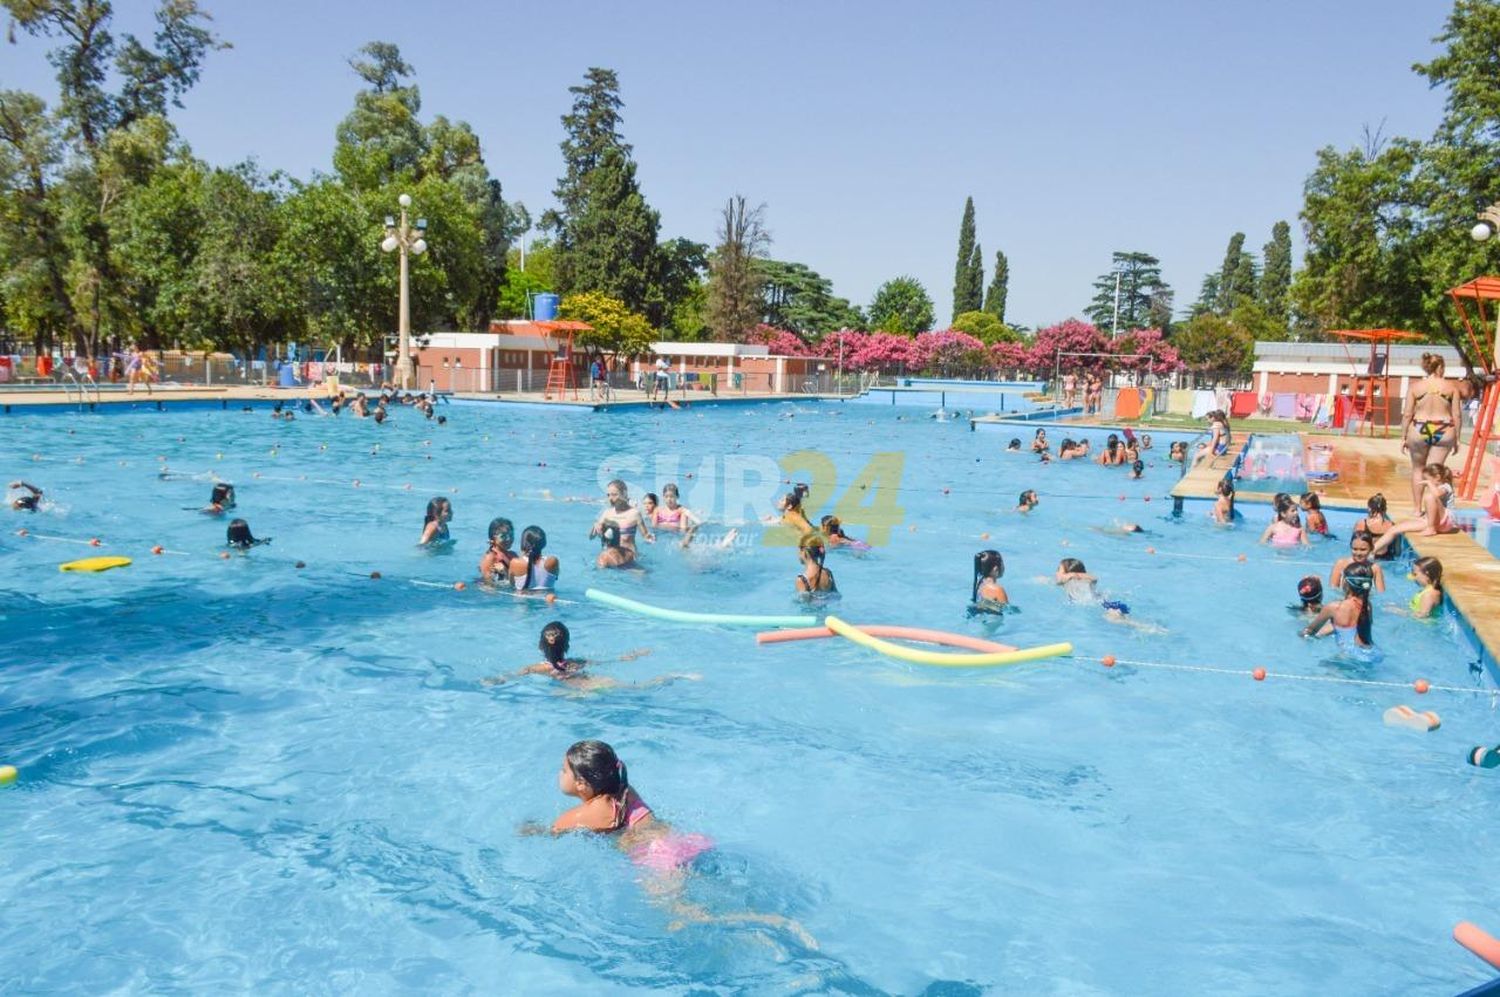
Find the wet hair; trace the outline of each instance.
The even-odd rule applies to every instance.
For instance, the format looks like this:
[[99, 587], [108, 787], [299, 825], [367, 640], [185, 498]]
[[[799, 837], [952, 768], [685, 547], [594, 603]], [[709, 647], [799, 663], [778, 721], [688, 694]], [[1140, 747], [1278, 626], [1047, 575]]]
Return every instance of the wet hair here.
[[1304, 606], [1312, 603], [1321, 601], [1323, 594], [1321, 579], [1313, 574], [1302, 578], [1299, 582], [1297, 588], [1298, 595]]
[[659, 506], [661, 503], [658, 497], [655, 493], [648, 492], [644, 494], [642, 501], [650, 501], [654, 506]]
[[678, 485], [674, 482], [669, 482], [662, 487], [662, 496], [672, 495], [680, 497], [680, 491]]
[[386, 409], [382, 406], [376, 408], [374, 414], [374, 418], [377, 424], [384, 422], [387, 416]]
[[1429, 556], [1417, 558], [1413, 563], [1413, 569], [1419, 569], [1428, 576], [1432, 585], [1440, 591], [1443, 590], [1442, 576], [1443, 572], [1443, 566], [1437, 558]]
[[436, 418], [439, 425], [444, 425], [447, 421], [447, 417], [444, 415], [440, 415]]
[[799, 509], [801, 506], [801, 501], [807, 497], [810, 493], [810, 485], [799, 482], [792, 486], [792, 493], [796, 496]]
[[1423, 471], [1424, 476], [1436, 478], [1440, 483], [1452, 485], [1452, 472], [1445, 464], [1431, 463], [1424, 467]]
[[530, 525], [523, 530], [520, 542], [520, 553], [532, 562], [544, 552], [547, 542], [547, 538], [544, 530], [540, 526]]
[[628, 487], [622, 479], [616, 478], [608, 482], [606, 486], [606, 490], [612, 487], [618, 490], [621, 498], [628, 501], [629, 498]]
[[1421, 367], [1428, 376], [1441, 376], [1445, 371], [1445, 360], [1440, 354], [1424, 352], [1420, 358]]
[[436, 496], [431, 499], [427, 505], [424, 517], [424, 526], [437, 520], [442, 511], [446, 507], [451, 511], [451, 504], [447, 498], [440, 496]]
[[504, 517], [496, 517], [490, 521], [487, 531], [487, 536], [493, 542], [502, 532], [512, 538], [514, 534], [514, 527], [512, 521]]
[[[1033, 489], [1028, 489], [1021, 492], [1018, 498], [1018, 506], [1033, 506], [1039, 504], [1039, 500]], [[1028, 502], [1028, 496], [1032, 499]]]
[[1106, 442], [1112, 446], [1118, 445], [1120, 441], [1119, 436], [1114, 433], [1108, 434]]
[[231, 507], [235, 504], [235, 493], [233, 484], [221, 482], [214, 485], [211, 492], [210, 504]]
[[1376, 493], [1367, 500], [1367, 509], [1369, 513], [1381, 516], [1383, 518], [1388, 518], [1388, 506], [1387, 501], [1382, 493]]
[[1295, 503], [1290, 494], [1282, 492], [1274, 494], [1273, 505], [1277, 518], [1289, 507], [1295, 507]]
[[831, 514], [821, 517], [820, 524], [821, 528], [825, 535], [830, 536], [844, 536], [842, 528], [841, 522], [837, 516]]
[[1220, 496], [1227, 497], [1229, 501], [1229, 508], [1228, 515], [1230, 519], [1234, 519], [1235, 488], [1232, 478], [1226, 475], [1225, 477], [1221, 478], [1216, 487], [1216, 494]]
[[1012, 438], [1009, 443], [1007, 449], [1012, 450], [1019, 450], [1021, 446], [1021, 442], [1020, 438]]
[[622, 800], [629, 787], [627, 769], [612, 747], [604, 742], [596, 740], [584, 740], [572, 744], [566, 752], [566, 761], [573, 774], [596, 794]]
[[974, 571], [971, 592], [971, 602], [978, 601], [978, 591], [981, 583], [993, 573], [998, 577], [1003, 576], [1004, 566], [1002, 555], [997, 551], [990, 548], [979, 552], [974, 555]]
[[602, 547], [607, 548], [618, 548], [620, 545], [620, 530], [618, 525], [612, 522], [606, 522], [600, 529], [599, 534]]
[[801, 501], [801, 494], [795, 490], [785, 494], [782, 499], [786, 512], [796, 511], [800, 512], [802, 508]]
[[1144, 469], [1144, 462], [1139, 459], [1135, 459], [1131, 465], [1133, 473], [1137, 476], [1141, 475]]
[[1062, 559], [1059, 565], [1059, 569], [1064, 572], [1071, 574], [1082, 574], [1088, 572], [1083, 562], [1079, 559], [1070, 557]]
[[1034, 440], [1046, 437], [1045, 436], [1045, 428], [1038, 427], [1034, 434]]
[[1364, 542], [1368, 547], [1373, 548], [1376, 542], [1375, 536], [1368, 531], [1358, 530], [1351, 534], [1349, 545], [1351, 552], [1356, 542]]
[[1059, 445], [1059, 453], [1064, 452], [1076, 446], [1075, 441], [1070, 438], [1064, 438]]
[[226, 544], [243, 550], [263, 542], [252, 535], [247, 520], [238, 518], [233, 520], [228, 524], [226, 532]]
[[18, 510], [33, 511], [37, 510], [40, 498], [37, 494], [26, 494], [18, 497], [13, 501], [13, 508]]
[[[555, 669], [561, 670], [566, 663], [570, 642], [570, 634], [566, 625], [559, 621], [552, 621], [545, 625], [541, 632], [538, 645], [545, 661]], [[548, 634], [557, 636], [555, 642], [549, 643]]]
[[1314, 493], [1308, 492], [1301, 495], [1300, 502], [1303, 507], [1312, 510], [1321, 510], [1320, 498]]
[[1358, 637], [1367, 644], [1373, 643], [1372, 632], [1372, 611], [1370, 595], [1374, 578], [1373, 567], [1367, 563], [1356, 562], [1345, 568], [1343, 579], [1344, 591], [1346, 595], [1358, 597], [1361, 601], [1360, 613], [1356, 623]]
[[823, 537], [817, 533], [808, 533], [801, 537], [798, 544], [799, 553], [804, 553], [822, 569], [827, 550], [826, 543]]

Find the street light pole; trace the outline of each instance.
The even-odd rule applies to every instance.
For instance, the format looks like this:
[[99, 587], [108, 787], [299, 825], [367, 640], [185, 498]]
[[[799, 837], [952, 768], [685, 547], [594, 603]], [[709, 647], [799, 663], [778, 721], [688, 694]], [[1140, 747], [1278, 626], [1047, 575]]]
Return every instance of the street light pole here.
[[385, 236], [380, 248], [387, 253], [399, 250], [398, 374], [401, 390], [409, 389], [411, 372], [409, 270], [408, 255], [420, 255], [428, 249], [425, 240], [426, 218], [417, 218], [415, 225], [409, 225], [407, 211], [411, 204], [411, 197], [403, 193], [397, 198], [400, 206], [399, 225], [392, 215], [385, 218]]

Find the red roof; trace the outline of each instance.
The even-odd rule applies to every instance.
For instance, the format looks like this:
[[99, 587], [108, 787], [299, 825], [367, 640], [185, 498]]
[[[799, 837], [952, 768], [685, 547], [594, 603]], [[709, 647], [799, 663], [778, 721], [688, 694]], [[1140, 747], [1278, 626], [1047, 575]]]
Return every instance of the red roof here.
[[1480, 300], [1491, 299], [1500, 299], [1500, 277], [1484, 276], [1450, 289], [1448, 293], [1455, 297], [1471, 298]]

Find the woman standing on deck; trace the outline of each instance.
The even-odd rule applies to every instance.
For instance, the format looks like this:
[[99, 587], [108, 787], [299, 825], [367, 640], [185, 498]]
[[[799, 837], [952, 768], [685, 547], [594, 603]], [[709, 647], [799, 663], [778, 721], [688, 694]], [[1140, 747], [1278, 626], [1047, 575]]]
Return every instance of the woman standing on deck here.
[[1413, 508], [1421, 513], [1424, 482], [1424, 469], [1430, 464], [1443, 465], [1458, 446], [1462, 419], [1462, 404], [1457, 385], [1445, 377], [1445, 360], [1436, 353], [1423, 353], [1420, 363], [1427, 376], [1421, 381], [1411, 386], [1402, 429], [1402, 449], [1410, 454]]

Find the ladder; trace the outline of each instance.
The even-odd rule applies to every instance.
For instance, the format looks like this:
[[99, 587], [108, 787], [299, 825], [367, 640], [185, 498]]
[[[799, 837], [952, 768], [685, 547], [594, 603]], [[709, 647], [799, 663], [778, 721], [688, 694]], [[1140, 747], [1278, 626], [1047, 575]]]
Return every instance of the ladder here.
[[[1500, 404], [1500, 382], [1498, 378], [1496, 350], [1488, 340], [1488, 327], [1491, 320], [1486, 314], [1484, 301], [1500, 300], [1500, 277], [1481, 277], [1449, 290], [1473, 348], [1473, 356], [1483, 371], [1485, 385], [1470, 437], [1461, 479], [1457, 484], [1457, 494], [1463, 500], [1474, 500], [1487, 451], [1494, 438], [1494, 426]], [[1465, 299], [1474, 301], [1477, 322], [1487, 335], [1482, 339], [1476, 331], [1465, 305]]]

